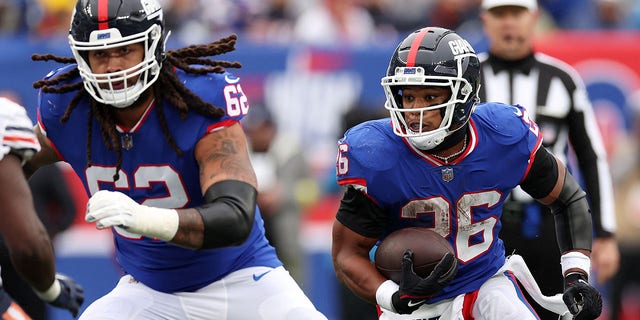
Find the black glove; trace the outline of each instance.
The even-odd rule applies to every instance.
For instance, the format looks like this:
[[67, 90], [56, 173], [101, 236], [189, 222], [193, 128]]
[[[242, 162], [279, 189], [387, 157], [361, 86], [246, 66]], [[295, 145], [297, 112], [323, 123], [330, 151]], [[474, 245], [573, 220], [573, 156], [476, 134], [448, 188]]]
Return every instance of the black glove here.
[[571, 273], [564, 278], [564, 285], [565, 289], [563, 295], [563, 300], [566, 305], [573, 316], [573, 319], [580, 320], [589, 320], [596, 319], [601, 314], [602, 308], [602, 301], [601, 296], [597, 289], [590, 285], [586, 275], [581, 273]]
[[84, 293], [83, 289], [76, 281], [69, 277], [61, 274], [56, 274], [56, 280], [60, 282], [61, 290], [59, 296], [54, 300], [48, 303], [51, 305], [59, 308], [68, 309], [72, 314], [74, 318], [77, 316], [80, 307], [84, 301]]
[[457, 259], [450, 253], [444, 256], [427, 278], [422, 278], [415, 273], [413, 267], [413, 252], [409, 249], [403, 254], [402, 273], [402, 277], [399, 286], [399, 290], [394, 293], [392, 297], [392, 303], [396, 312], [400, 314], [410, 314], [417, 309], [431, 297], [437, 293], [443, 288], [454, 278], [457, 271]]

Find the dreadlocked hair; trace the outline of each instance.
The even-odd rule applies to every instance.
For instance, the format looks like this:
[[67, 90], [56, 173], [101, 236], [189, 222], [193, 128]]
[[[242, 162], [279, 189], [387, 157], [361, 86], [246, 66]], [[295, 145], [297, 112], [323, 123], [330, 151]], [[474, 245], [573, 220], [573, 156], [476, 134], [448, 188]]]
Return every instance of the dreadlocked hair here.
[[[226, 113], [223, 109], [203, 100], [184, 85], [175, 72], [175, 68], [181, 69], [188, 73], [195, 74], [224, 73], [227, 68], [241, 68], [241, 63], [215, 60], [209, 57], [234, 51], [237, 35], [232, 34], [209, 44], [193, 45], [179, 49], [166, 51], [158, 79], [151, 87], [156, 100], [156, 105], [162, 105], [163, 100], [169, 101], [170, 105], [178, 109], [181, 119], [186, 119], [188, 112], [193, 110], [203, 115], [220, 119]], [[117, 154], [116, 172], [113, 177], [115, 183], [119, 178], [119, 174], [122, 164], [122, 145], [115, 124], [114, 109], [91, 99], [89, 105], [87, 143], [87, 167], [92, 166], [91, 155], [91, 133], [93, 128], [92, 119], [94, 115], [100, 126], [101, 137], [108, 150], [114, 150]], [[60, 120], [62, 124], [68, 121], [71, 114], [81, 100], [88, 94], [81, 81], [75, 83], [58, 85], [66, 80], [78, 78], [79, 74], [78, 66], [53, 78], [40, 80], [33, 83], [33, 87], [47, 93], [53, 93], [60, 94], [75, 91], [79, 91], [72, 99]], [[156, 113], [166, 140], [178, 155], [182, 156], [183, 152], [177, 145], [167, 126], [166, 119], [163, 109], [158, 107]], [[63, 57], [52, 54], [33, 54], [32, 61], [47, 61], [51, 60], [66, 64], [77, 63], [74, 57]]]

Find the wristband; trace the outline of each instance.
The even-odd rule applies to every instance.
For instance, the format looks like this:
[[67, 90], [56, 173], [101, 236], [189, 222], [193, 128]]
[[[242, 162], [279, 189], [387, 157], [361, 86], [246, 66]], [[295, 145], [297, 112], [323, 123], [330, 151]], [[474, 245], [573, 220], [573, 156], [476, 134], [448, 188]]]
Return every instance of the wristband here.
[[376, 293], [376, 303], [382, 308], [393, 312], [397, 312], [393, 306], [392, 299], [393, 294], [398, 291], [399, 287], [396, 283], [391, 280], [386, 280], [377, 288]]
[[571, 252], [561, 255], [561, 265], [563, 277], [569, 269], [578, 269], [583, 270], [585, 274], [589, 277], [590, 265], [590, 258], [586, 255], [582, 253], [573, 251], [575, 252]]
[[145, 206], [144, 205], [140, 205], [136, 212], [134, 225], [139, 229], [138, 233], [142, 234], [148, 237], [156, 238], [165, 241], [171, 241], [177, 232], [179, 225], [179, 217], [177, 211], [174, 209], [169, 209]]
[[61, 286], [59, 281], [55, 278], [54, 281], [52, 285], [46, 290], [42, 292], [38, 291], [39, 290], [34, 289], [34, 291], [38, 297], [42, 300], [46, 302], [51, 302], [55, 300], [60, 294], [61, 290]]

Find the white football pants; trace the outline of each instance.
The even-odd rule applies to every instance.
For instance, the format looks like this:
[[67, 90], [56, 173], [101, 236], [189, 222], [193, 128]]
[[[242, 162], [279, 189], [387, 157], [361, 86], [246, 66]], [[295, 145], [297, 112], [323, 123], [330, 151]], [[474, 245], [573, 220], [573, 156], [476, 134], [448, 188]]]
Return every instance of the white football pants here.
[[379, 320], [401, 320], [450, 319], [460, 320], [464, 319], [463, 312], [470, 312], [475, 320], [535, 320], [539, 319], [532, 307], [524, 298], [520, 289], [516, 282], [516, 278], [521, 282], [531, 296], [544, 307], [563, 316], [563, 320], [572, 318], [562, 300], [562, 293], [550, 297], [542, 295], [533, 277], [520, 256], [513, 255], [508, 257], [504, 266], [493, 276], [486, 281], [477, 292], [476, 301], [467, 301], [466, 307], [471, 310], [462, 310], [465, 305], [465, 295], [467, 299], [473, 298], [468, 294], [463, 294], [451, 299], [444, 300], [434, 304], [424, 305], [409, 315], [399, 315], [383, 309]]
[[83, 320], [120, 320], [129, 319], [144, 320], [173, 319], [177, 320], [196, 319], [209, 320], [213, 319], [220, 320], [324, 320], [328, 319], [317, 310], [285, 268], [252, 267], [237, 271], [195, 292], [181, 292], [170, 294], [156, 291], [137, 281], [130, 275], [123, 276], [113, 290], [90, 305], [79, 318]]

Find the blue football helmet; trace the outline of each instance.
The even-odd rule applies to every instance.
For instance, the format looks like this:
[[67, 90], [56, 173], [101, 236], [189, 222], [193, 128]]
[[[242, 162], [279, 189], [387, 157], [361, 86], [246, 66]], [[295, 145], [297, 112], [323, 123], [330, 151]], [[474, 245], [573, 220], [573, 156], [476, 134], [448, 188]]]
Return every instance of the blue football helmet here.
[[[453, 31], [447, 29], [435, 27], [426, 27], [412, 33], [399, 43], [390, 60], [386, 75], [381, 81], [386, 97], [385, 107], [390, 113], [395, 134], [407, 138], [409, 142], [417, 148], [424, 150], [430, 150], [439, 145], [456, 130], [465, 126], [478, 101], [478, 92], [480, 84], [480, 64], [473, 48], [468, 42]], [[403, 87], [416, 85], [427, 86], [448, 86], [452, 92], [448, 101], [442, 104], [422, 108], [408, 109], [403, 108], [401, 95]], [[438, 129], [430, 131], [423, 131], [421, 123], [418, 130], [412, 130], [408, 125], [404, 116], [406, 112], [423, 112], [439, 109], [444, 117]]]
[[[85, 89], [99, 102], [119, 108], [127, 107], [137, 100], [139, 96], [157, 80], [164, 57], [164, 25], [162, 8], [156, 0], [79, 0], [74, 10], [71, 23], [69, 39], [70, 48], [78, 64], [78, 69], [83, 80]], [[113, 48], [142, 42], [146, 51], [143, 60], [135, 66], [127, 69], [105, 74], [99, 74], [93, 73], [87, 58], [87, 51]], [[124, 88], [116, 88], [115, 83], [124, 83]]]

